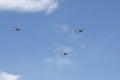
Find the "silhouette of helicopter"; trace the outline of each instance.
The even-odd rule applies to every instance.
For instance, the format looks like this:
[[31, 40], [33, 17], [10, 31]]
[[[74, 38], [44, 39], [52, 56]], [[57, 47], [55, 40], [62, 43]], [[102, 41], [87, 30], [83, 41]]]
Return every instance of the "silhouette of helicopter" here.
[[76, 29], [75, 33], [76, 32], [79, 33], [84, 31], [82, 30], [84, 29]]
[[18, 27], [14, 27], [13, 31], [19, 31], [22, 30]]
[[59, 55], [68, 55], [68, 53], [64, 52], [63, 52]]

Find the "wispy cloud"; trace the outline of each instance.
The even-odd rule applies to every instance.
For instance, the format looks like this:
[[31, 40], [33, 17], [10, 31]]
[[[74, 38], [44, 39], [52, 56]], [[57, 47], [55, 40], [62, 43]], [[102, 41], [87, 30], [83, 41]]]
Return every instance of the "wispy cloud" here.
[[21, 80], [21, 77], [18, 75], [10, 74], [6, 72], [0, 72], [0, 80]]
[[54, 57], [50, 57], [46, 58], [46, 63], [51, 66], [56, 66], [60, 67], [69, 66], [73, 65], [73, 61], [69, 58], [61, 56], [58, 57], [58, 56]]
[[74, 34], [69, 35], [70, 41], [74, 41], [79, 39], [80, 36], [74, 33]]
[[55, 53], [61, 53], [65, 52], [69, 54], [73, 53], [73, 51], [72, 47], [68, 46], [60, 45], [59, 44], [57, 48], [56, 46]]
[[65, 24], [61, 25], [54, 25], [54, 27], [57, 31], [64, 32], [69, 32], [70, 30], [70, 26], [64, 25]]
[[50, 13], [54, 11], [54, 10], [58, 8], [58, 3], [59, 5], [60, 0], [0, 0], [0, 10], [5, 10], [6, 11], [11, 10], [9, 11], [13, 10], [12, 11], [16, 10], [14, 11], [25, 12], [32, 12], [45, 11], [46, 13]]
[[83, 48], [83, 49], [87, 47], [85, 46], [87, 45], [83, 44], [79, 47], [82, 48]]

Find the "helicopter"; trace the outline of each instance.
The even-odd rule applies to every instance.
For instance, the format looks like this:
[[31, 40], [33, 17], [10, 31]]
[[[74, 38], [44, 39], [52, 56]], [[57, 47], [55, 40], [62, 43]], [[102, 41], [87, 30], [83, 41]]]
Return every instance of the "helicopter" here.
[[77, 30], [75, 32], [79, 33], [83, 32], [83, 29], [76, 29]]
[[68, 53], [64, 52], [59, 55], [68, 55]]
[[22, 30], [18, 27], [14, 27], [13, 31], [19, 31]]

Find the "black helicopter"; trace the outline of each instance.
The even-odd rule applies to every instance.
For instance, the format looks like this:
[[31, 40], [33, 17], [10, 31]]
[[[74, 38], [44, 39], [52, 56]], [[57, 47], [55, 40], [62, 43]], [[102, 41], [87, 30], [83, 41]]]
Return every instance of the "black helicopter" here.
[[75, 32], [79, 33], [83, 32], [83, 29], [76, 29], [77, 30]]
[[13, 31], [19, 31], [22, 30], [18, 27], [14, 27]]
[[59, 55], [68, 55], [68, 53], [64, 52]]

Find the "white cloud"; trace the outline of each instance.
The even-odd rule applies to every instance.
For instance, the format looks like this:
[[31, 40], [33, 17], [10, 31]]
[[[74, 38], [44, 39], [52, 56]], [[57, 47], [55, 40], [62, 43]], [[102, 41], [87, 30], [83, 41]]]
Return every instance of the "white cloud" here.
[[0, 0], [0, 10], [5, 10], [5, 11], [9, 10], [12, 11], [10, 10], [14, 11], [13, 10], [21, 12], [32, 12], [45, 11], [47, 13], [49, 13], [55, 10], [56, 8], [57, 10], [58, 5], [60, 0]]
[[19, 75], [15, 75], [7, 73], [8, 72], [0, 72], [0, 80], [20, 80], [21, 79]]

